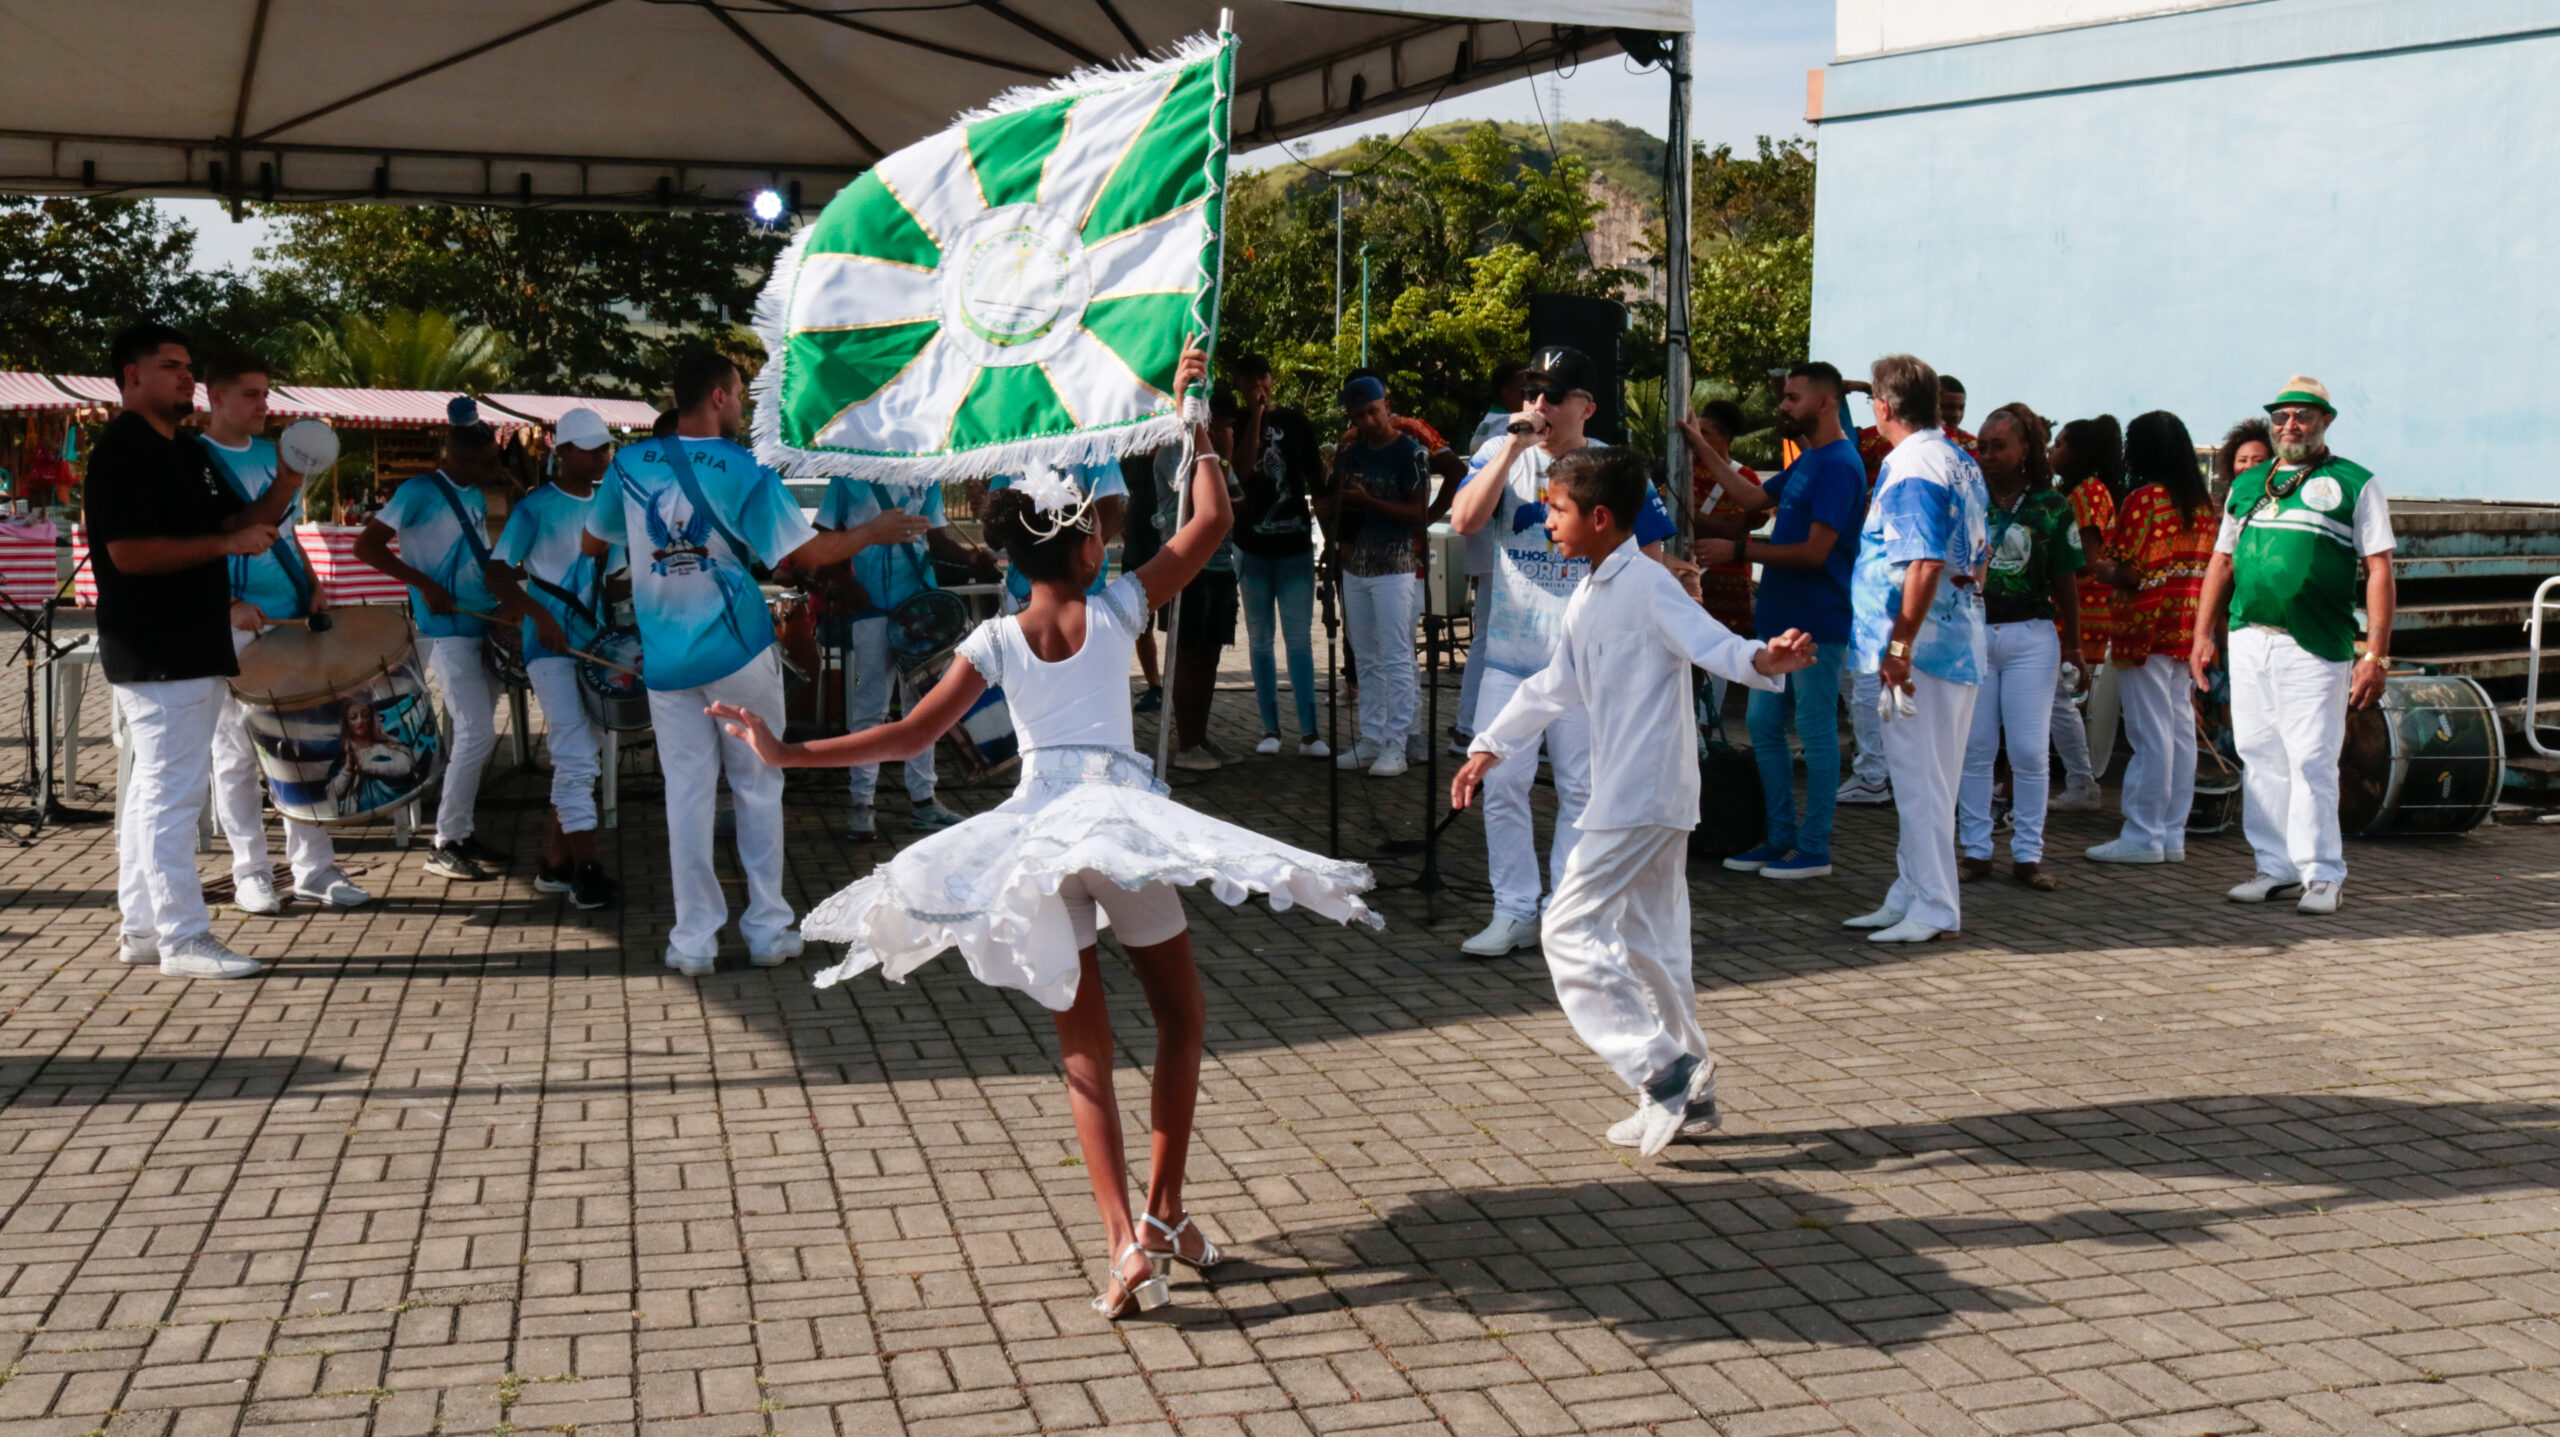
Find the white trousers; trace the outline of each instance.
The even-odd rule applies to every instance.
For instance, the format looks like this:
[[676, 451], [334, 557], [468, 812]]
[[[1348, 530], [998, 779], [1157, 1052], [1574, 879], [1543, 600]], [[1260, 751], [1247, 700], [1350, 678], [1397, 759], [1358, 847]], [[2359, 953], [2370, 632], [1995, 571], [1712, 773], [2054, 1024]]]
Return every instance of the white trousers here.
[[[231, 851], [235, 885], [241, 878], [273, 874], [264, 813], [264, 777], [253, 742], [245, 726], [244, 708], [225, 687], [212, 742], [212, 784], [216, 816]], [[326, 828], [287, 817], [283, 821], [288, 859], [296, 885], [311, 885], [336, 864], [333, 845]], [[236, 655], [259, 636], [237, 628], [231, 630]]]
[[[2086, 716], [2061, 678], [2058, 670], [2051, 717], [2051, 745], [2061, 759], [2066, 784], [2075, 787], [2095, 786], [2100, 771], [2111, 761], [2114, 730], [2112, 717], [2117, 706], [2117, 682], [2113, 666], [2101, 661], [2091, 675]], [[2101, 741], [2111, 750], [2105, 753], [2096, 752], [2092, 740]], [[2103, 735], [2096, 719], [2107, 715]]]
[[[847, 656], [846, 717], [848, 732], [877, 726], [886, 715], [893, 685], [904, 711], [911, 711], [924, 692], [897, 674], [888, 646], [888, 619], [884, 616], [857, 620], [852, 624]], [[936, 793], [936, 775], [931, 748], [902, 764], [906, 791], [913, 804], [931, 803]], [[875, 797], [879, 764], [849, 766], [850, 803], [858, 807], [870, 807]]]
[[736, 849], [750, 900], [738, 926], [752, 950], [767, 951], [793, 926], [793, 913], [782, 893], [782, 771], [764, 764], [745, 743], [732, 737], [703, 711], [711, 702], [731, 703], [763, 717], [778, 733], [784, 722], [784, 689], [777, 651], [769, 647], [738, 671], [711, 684], [677, 691], [649, 691], [648, 696], [664, 782], [676, 920], [668, 945], [690, 959], [716, 957], [719, 933], [729, 916], [713, 855], [716, 789], [724, 771], [734, 800]]
[[210, 931], [210, 919], [195, 861], [199, 814], [206, 797], [213, 741], [224, 708], [232, 702], [225, 679], [209, 678], [111, 685], [111, 694], [124, 723], [131, 757], [128, 791], [119, 795], [117, 810], [118, 898], [123, 938], [156, 941], [164, 952], [178, 941]]
[[1482, 684], [1487, 669], [1483, 659], [1493, 590], [1491, 576], [1473, 576], [1474, 586], [1468, 657], [1463, 669], [1455, 728], [1459, 734], [1471, 736], [1474, 732]]
[[1959, 839], [1966, 856], [1987, 860], [1993, 852], [1992, 805], [1994, 769], [2005, 730], [2012, 774], [2013, 860], [2020, 863], [2041, 862], [2050, 783], [2049, 733], [2060, 658], [2059, 633], [2051, 620], [2031, 620], [1987, 626], [1988, 665], [1979, 688], [1966, 742], [1959, 795]]
[[1877, 723], [1898, 814], [1897, 879], [1887, 895], [1885, 906], [1931, 927], [1951, 931], [1962, 927], [1954, 844], [1958, 779], [1978, 694], [1975, 685], [1953, 683], [1914, 670], [1916, 716]]
[[1358, 668], [1360, 738], [1381, 754], [1400, 750], [1413, 724], [1419, 694], [1415, 660], [1415, 631], [1422, 591], [1418, 577], [1410, 574], [1375, 576], [1345, 575], [1343, 585], [1345, 620]]
[[2339, 813], [2339, 765], [2353, 664], [2325, 660], [2306, 651], [2287, 633], [2243, 626], [2232, 629], [2228, 646], [2235, 745], [2244, 769], [2243, 827], [2255, 852], [2259, 874], [2295, 881], [2343, 883], [2346, 873]]
[[1563, 1012], [1579, 1038], [1630, 1086], [1641, 1089], [1665, 1073], [1685, 1054], [1712, 1061], [1707, 1040], [1696, 1017], [1686, 863], [1687, 829], [1649, 826], [1588, 832], [1574, 848], [1540, 927], [1543, 949]]
[[601, 737], [579, 696], [576, 660], [565, 657], [527, 658], [528, 683], [542, 714], [553, 773], [549, 799], [564, 833], [590, 832], [598, 826], [597, 786], [601, 771]]
[[485, 767], [496, 746], [496, 696], [482, 659], [482, 640], [477, 637], [424, 637], [420, 641], [452, 727], [437, 812], [436, 844], [458, 843], [473, 836], [477, 793]]
[[1889, 782], [1889, 767], [1883, 741], [1878, 705], [1881, 693], [1879, 676], [1874, 673], [1861, 673], [1853, 671], [1843, 692], [1849, 704], [1855, 752], [1851, 768], [1851, 775], [1871, 786], [1881, 787]]
[[2121, 836], [2166, 852], [2183, 852], [2195, 781], [2197, 746], [2190, 669], [2184, 656], [2154, 653], [2138, 668], [2118, 667], [2119, 695], [2132, 753], [2125, 772], [2120, 803], [2124, 821]]
[[[1580, 835], [1578, 824], [1590, 797], [1591, 742], [1587, 711], [1574, 707], [1549, 725], [1538, 744], [1525, 745], [1485, 774], [1482, 783], [1482, 805], [1496, 915], [1524, 923], [1538, 918], [1542, 889], [1530, 799], [1543, 747], [1558, 800], [1549, 863], [1559, 887]], [[1525, 680], [1503, 670], [1487, 670], [1479, 697], [1479, 711], [1489, 725]]]

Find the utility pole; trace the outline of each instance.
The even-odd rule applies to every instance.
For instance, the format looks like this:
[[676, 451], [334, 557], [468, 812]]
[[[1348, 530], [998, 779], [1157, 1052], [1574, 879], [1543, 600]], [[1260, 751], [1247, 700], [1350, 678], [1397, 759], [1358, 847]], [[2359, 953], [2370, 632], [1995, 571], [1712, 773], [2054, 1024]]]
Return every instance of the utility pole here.
[[1361, 367], [1366, 368], [1370, 363], [1369, 332], [1371, 265], [1371, 246], [1365, 240], [1361, 252], [1360, 328], [1359, 330]]
[[1342, 336], [1344, 316], [1345, 262], [1344, 237], [1344, 182], [1352, 177], [1353, 171], [1334, 169], [1326, 172], [1333, 181], [1336, 207], [1337, 262], [1336, 266], [1334, 342], [1338, 353]]
[[1664, 284], [1665, 340], [1664, 404], [1666, 477], [1679, 502], [1674, 505], [1680, 555], [1687, 558], [1693, 527], [1689, 457], [1679, 424], [1691, 416], [1691, 246], [1693, 167], [1691, 154], [1692, 40], [1687, 32], [1672, 36], [1666, 170]]

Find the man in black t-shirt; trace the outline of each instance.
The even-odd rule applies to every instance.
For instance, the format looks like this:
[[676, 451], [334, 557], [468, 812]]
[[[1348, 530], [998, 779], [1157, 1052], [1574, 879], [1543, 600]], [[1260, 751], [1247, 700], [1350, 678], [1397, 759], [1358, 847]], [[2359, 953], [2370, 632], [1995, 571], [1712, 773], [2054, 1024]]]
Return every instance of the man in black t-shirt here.
[[1263, 726], [1257, 753], [1273, 756], [1283, 751], [1273, 641], [1275, 621], [1287, 658], [1302, 757], [1323, 758], [1331, 752], [1317, 732], [1311, 637], [1315, 578], [1310, 496], [1322, 492], [1326, 473], [1315, 427], [1299, 410], [1271, 405], [1275, 382], [1269, 363], [1248, 353], [1232, 363], [1240, 400], [1234, 449], [1243, 498], [1236, 510], [1233, 534], [1250, 665]]
[[187, 340], [175, 329], [146, 321], [117, 336], [110, 353], [124, 405], [93, 450], [84, 487], [84, 517], [97, 576], [100, 655], [132, 757], [127, 789], [119, 794], [118, 897], [122, 922], [120, 955], [127, 964], [154, 963], [170, 977], [250, 977], [262, 967], [214, 938], [195, 863], [196, 818], [207, 796], [213, 734], [236, 662], [229, 634], [229, 557], [262, 554], [274, 545], [281, 516], [300, 489], [301, 476], [282, 469], [261, 499], [247, 504], [214, 473], [207, 451], [177, 428], [192, 409], [195, 386]]

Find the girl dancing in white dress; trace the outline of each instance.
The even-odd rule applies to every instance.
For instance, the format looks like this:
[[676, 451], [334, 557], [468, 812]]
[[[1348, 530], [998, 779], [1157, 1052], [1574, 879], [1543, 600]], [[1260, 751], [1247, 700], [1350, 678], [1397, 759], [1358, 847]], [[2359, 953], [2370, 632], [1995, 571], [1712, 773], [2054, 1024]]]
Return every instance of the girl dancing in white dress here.
[[[1086, 591], [1106, 558], [1091, 512], [1059, 529], [1017, 488], [992, 495], [986, 535], [1032, 583], [1032, 598], [1019, 614], [980, 625], [936, 687], [902, 720], [838, 738], [784, 745], [753, 714], [721, 704], [709, 711], [774, 766], [844, 766], [920, 755], [993, 687], [1002, 687], [1023, 750], [1021, 783], [1005, 804], [919, 841], [807, 915], [805, 936], [849, 945], [846, 961], [817, 976], [821, 987], [875, 967], [894, 982], [954, 945], [980, 981], [1021, 990], [1054, 1011], [1077, 1133], [1115, 1261], [1096, 1310], [1111, 1318], [1166, 1302], [1168, 1262], [1206, 1270], [1222, 1256], [1186, 1215], [1181, 1190], [1196, 1101], [1206, 1013], [1177, 889], [1201, 881], [1230, 906], [1263, 891], [1275, 910], [1300, 905], [1334, 920], [1384, 926], [1359, 898], [1373, 880], [1364, 865], [1328, 860], [1176, 804], [1135, 749], [1127, 674], [1151, 610], [1170, 599], [1207, 563], [1231, 525], [1226, 481], [1203, 432], [1189, 520], [1151, 560], [1089, 600]], [[1152, 1083], [1150, 1180], [1144, 1213], [1133, 1223], [1112, 1074], [1114, 1043], [1097, 961], [1096, 928], [1110, 926], [1128, 953], [1160, 1032]]]

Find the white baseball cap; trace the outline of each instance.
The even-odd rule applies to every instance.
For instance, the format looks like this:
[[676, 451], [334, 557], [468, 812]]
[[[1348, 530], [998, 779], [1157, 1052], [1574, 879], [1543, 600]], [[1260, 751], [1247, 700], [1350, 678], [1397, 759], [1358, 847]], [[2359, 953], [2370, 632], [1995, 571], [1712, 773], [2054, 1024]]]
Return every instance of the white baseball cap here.
[[581, 407], [572, 409], [563, 414], [555, 426], [553, 434], [554, 447], [571, 446], [593, 450], [609, 446], [612, 441], [605, 421], [592, 409]]

